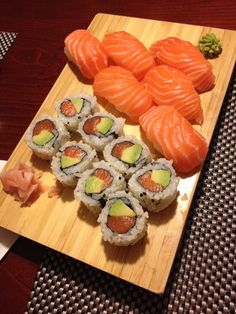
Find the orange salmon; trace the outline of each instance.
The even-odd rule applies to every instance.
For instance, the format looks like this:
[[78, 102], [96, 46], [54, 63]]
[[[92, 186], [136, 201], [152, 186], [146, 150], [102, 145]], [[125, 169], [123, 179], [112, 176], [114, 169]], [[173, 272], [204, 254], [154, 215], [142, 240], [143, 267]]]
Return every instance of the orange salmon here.
[[134, 227], [136, 222], [136, 218], [135, 216], [129, 217], [131, 216], [108, 216], [107, 223], [108, 227], [114, 232], [122, 234], [127, 233], [130, 229]]
[[92, 174], [92, 175], [97, 177], [98, 178], [103, 181], [103, 190], [109, 187], [111, 184], [113, 180], [113, 178], [110, 173], [110, 172], [105, 169], [99, 168], [97, 168]]
[[107, 67], [108, 63], [108, 58], [102, 45], [100, 41], [92, 34], [88, 31], [83, 29], [78, 29], [69, 34], [65, 39], [64, 44], [65, 42], [65, 53], [69, 59], [77, 65], [83, 76], [89, 79], [93, 79], [96, 74], [103, 69]]
[[191, 123], [202, 124], [203, 120], [203, 112], [200, 101], [200, 98], [193, 85], [191, 80], [181, 71], [172, 67], [165, 65], [161, 65], [153, 68], [147, 73], [144, 79], [145, 86], [152, 97], [154, 101], [157, 105], [165, 105], [174, 106], [178, 111], [181, 114]]
[[138, 122], [139, 116], [145, 112], [151, 107], [152, 103], [152, 98], [149, 94], [145, 88], [144, 84], [137, 81], [137, 80], [131, 72], [119, 66], [111, 66], [99, 72], [95, 77], [93, 85], [94, 94], [98, 96], [106, 99], [110, 104], [114, 105], [117, 110], [124, 113], [131, 118], [134, 122]]
[[124, 31], [117, 31], [119, 32], [114, 32], [106, 35], [102, 43], [105, 50], [107, 54], [110, 58], [115, 64], [123, 67], [132, 72], [135, 77], [139, 80], [143, 78], [146, 72], [156, 64], [152, 55], [140, 41], [135, 37], [128, 33]]
[[212, 89], [214, 85], [215, 77], [212, 71], [212, 66], [210, 62], [206, 60], [197, 47], [189, 42], [180, 39], [175, 37], [169, 37], [162, 40], [157, 41], [153, 43], [149, 50], [155, 58], [156, 64], [166, 64], [173, 67], [178, 69], [184, 72], [188, 78], [192, 81], [195, 88], [199, 93]]
[[153, 107], [140, 117], [140, 124], [147, 137], [153, 144], [156, 149], [168, 160], [173, 160], [173, 165], [176, 170], [181, 173], [188, 173], [190, 172], [203, 163], [208, 151], [208, 146], [204, 137], [194, 129], [192, 125], [173, 107], [164, 105], [162, 106]]
[[54, 130], [56, 130], [54, 123], [51, 120], [47, 119], [43, 119], [45, 120], [41, 120], [37, 122], [33, 130], [33, 136], [40, 134], [42, 131], [46, 130], [52, 133], [53, 133]]
[[151, 171], [149, 171], [138, 177], [137, 181], [146, 189], [152, 192], [161, 192], [163, 191], [163, 187], [158, 183], [154, 182], [151, 178]]

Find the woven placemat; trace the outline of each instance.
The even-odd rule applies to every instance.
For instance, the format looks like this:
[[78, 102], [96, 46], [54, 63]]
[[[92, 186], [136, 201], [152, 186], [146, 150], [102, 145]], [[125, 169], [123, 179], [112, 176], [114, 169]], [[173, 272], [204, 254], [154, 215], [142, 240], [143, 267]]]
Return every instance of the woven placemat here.
[[234, 71], [223, 105], [204, 168], [197, 187], [196, 192], [190, 211], [182, 241], [173, 266], [164, 295], [159, 296], [109, 275], [57, 252], [48, 249], [38, 272], [26, 313], [159, 313], [235, 313], [236, 295], [236, 276], [235, 223], [236, 159], [236, 71]]
[[5, 32], [0, 32], [0, 61], [2, 60], [10, 47], [15, 39], [17, 35], [17, 33]]

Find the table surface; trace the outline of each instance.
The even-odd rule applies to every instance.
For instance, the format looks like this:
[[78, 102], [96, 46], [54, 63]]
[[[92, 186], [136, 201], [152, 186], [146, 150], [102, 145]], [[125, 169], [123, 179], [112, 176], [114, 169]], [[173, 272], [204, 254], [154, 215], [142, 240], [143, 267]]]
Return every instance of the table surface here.
[[[11, 1], [0, 1], [0, 31], [17, 32], [18, 35], [14, 43], [0, 64], [0, 159], [8, 159], [13, 150], [48, 93], [62, 70], [67, 60], [63, 52], [63, 41], [65, 36], [76, 28], [87, 28], [94, 16], [99, 12], [174, 22], [208, 26], [236, 30], [236, 4], [235, 0], [198, 1], [194, 0], [178, 1], [137, 1], [133, 0], [127, 1], [111, 1], [99, 0], [77, 1], [73, 0], [69, 1]], [[31, 254], [24, 255], [24, 246], [20, 244], [10, 262], [11, 267], [19, 262], [19, 256], [29, 262]], [[1, 281], [0, 290], [2, 290], [5, 282]], [[9, 283], [9, 291], [13, 288]], [[6, 268], [6, 259], [3, 266]], [[28, 280], [26, 286], [30, 287]]]

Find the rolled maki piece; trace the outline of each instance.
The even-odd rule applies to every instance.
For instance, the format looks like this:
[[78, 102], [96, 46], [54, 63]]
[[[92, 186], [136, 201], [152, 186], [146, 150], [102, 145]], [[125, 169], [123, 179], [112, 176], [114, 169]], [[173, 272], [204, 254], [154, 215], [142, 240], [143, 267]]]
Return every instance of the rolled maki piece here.
[[47, 115], [43, 115], [40, 117], [31, 124], [27, 132], [26, 137], [26, 141], [28, 145], [38, 157], [48, 160], [52, 158], [52, 156], [56, 153], [60, 146], [70, 139], [70, 135], [66, 128], [65, 128], [63, 123], [58, 119], [54, 117]]
[[104, 159], [109, 162], [121, 173], [127, 178], [128, 178], [136, 171], [146, 164], [151, 161], [151, 154], [148, 148], [144, 143], [133, 136], [122, 136], [106, 145], [103, 153], [104, 155]]
[[85, 170], [92, 167], [92, 163], [97, 160], [97, 155], [95, 150], [88, 145], [83, 143], [79, 143], [75, 141], [70, 141], [61, 146], [59, 150], [56, 155], [52, 158], [51, 167], [52, 171], [55, 176], [63, 185], [70, 186], [76, 186], [78, 179], [83, 175]]
[[103, 151], [104, 147], [110, 142], [115, 139], [123, 133], [124, 124], [126, 119], [121, 118], [117, 118], [111, 114], [103, 112], [99, 112], [89, 116], [85, 118], [79, 123], [78, 130], [82, 137], [85, 142], [93, 147], [98, 151]]
[[103, 161], [93, 163], [93, 169], [88, 170], [83, 173], [83, 177], [80, 178], [77, 184], [76, 188], [74, 192], [75, 199], [82, 201], [84, 204], [92, 213], [97, 214], [101, 212], [101, 210], [105, 205], [107, 199], [107, 195], [114, 192], [119, 191], [125, 190], [126, 186], [125, 180], [122, 175], [118, 172], [108, 163]]
[[129, 189], [132, 193], [139, 201], [143, 207], [149, 211], [154, 212], [158, 212], [165, 208], [173, 202], [177, 195], [177, 187], [179, 182], [179, 178], [177, 177], [174, 169], [172, 166], [172, 161], [169, 161], [163, 158], [162, 158], [145, 166], [132, 175], [128, 183]]
[[103, 239], [108, 242], [115, 245], [120, 246], [126, 246], [135, 244], [137, 242], [145, 235], [147, 228], [148, 213], [143, 211], [143, 210], [137, 199], [133, 197], [131, 193], [127, 193], [123, 191], [111, 194], [105, 206], [102, 210], [97, 221], [101, 223], [101, 228], [103, 235]]
[[74, 132], [76, 131], [78, 127], [78, 123], [82, 118], [90, 115], [91, 114], [99, 111], [99, 107], [98, 106], [96, 97], [84, 92], [80, 92], [82, 93], [72, 95], [64, 99], [60, 100], [56, 102], [55, 106], [56, 112], [57, 110], [58, 117], [64, 124], [68, 130]]

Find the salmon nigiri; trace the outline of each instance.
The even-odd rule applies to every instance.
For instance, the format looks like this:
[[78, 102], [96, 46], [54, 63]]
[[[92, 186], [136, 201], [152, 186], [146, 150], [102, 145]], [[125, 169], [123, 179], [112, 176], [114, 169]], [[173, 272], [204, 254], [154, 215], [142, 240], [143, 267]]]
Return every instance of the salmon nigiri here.
[[65, 39], [65, 52], [69, 60], [70, 60], [77, 65], [83, 76], [89, 79], [93, 79], [96, 74], [101, 70], [108, 66], [108, 58], [100, 41], [87, 30], [80, 29], [74, 31], [68, 35]]
[[138, 122], [139, 116], [145, 112], [151, 107], [152, 103], [152, 99], [145, 88], [143, 83], [138, 82], [137, 80], [131, 72], [119, 66], [111, 66], [99, 72], [95, 77], [93, 85], [94, 95], [104, 98], [110, 103], [115, 106], [117, 110], [124, 113], [130, 117], [134, 122]]
[[152, 107], [138, 119], [147, 137], [153, 144], [155, 148], [169, 160], [173, 160], [173, 165], [176, 170], [181, 173], [189, 173], [202, 164], [208, 152], [208, 146], [204, 137], [194, 129], [192, 125], [173, 107], [164, 105], [162, 106]]
[[193, 86], [192, 81], [187, 78], [185, 74], [181, 71], [172, 67], [165, 65], [161, 65], [153, 68], [147, 73], [144, 79], [145, 85], [148, 91], [151, 95], [154, 101], [158, 105], [167, 105], [174, 106], [178, 111], [181, 114], [188, 120], [192, 123], [193, 122], [200, 124], [203, 122], [203, 111], [200, 102], [200, 98]]
[[152, 67], [155, 66], [155, 62], [153, 56], [139, 40], [135, 37], [128, 33], [124, 31], [117, 31], [119, 32], [114, 32], [106, 35], [102, 43], [105, 50], [108, 55], [113, 62], [117, 65], [122, 66], [127, 69], [131, 71], [138, 80], [142, 79], [147, 71]]
[[212, 71], [212, 66], [209, 61], [206, 60], [199, 50], [199, 49], [189, 42], [180, 39], [175, 37], [169, 37], [162, 40], [157, 41], [150, 47], [150, 51], [153, 55], [157, 64], [166, 64], [170, 66], [174, 67], [182, 71], [186, 74], [189, 79], [191, 79], [196, 90], [201, 93], [202, 92], [210, 90], [214, 85], [215, 77]]

